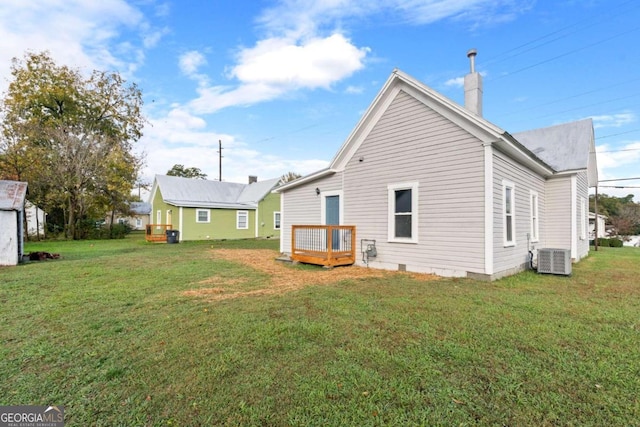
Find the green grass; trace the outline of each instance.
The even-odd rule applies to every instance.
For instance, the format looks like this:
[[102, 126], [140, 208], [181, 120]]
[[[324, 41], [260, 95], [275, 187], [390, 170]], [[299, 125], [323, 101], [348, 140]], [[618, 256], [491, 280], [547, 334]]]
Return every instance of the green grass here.
[[112, 241], [29, 243], [27, 251], [61, 252], [63, 259], [0, 269], [0, 405], [64, 404], [67, 426], [129, 426], [282, 425], [301, 426], [386, 425], [633, 426], [640, 422], [640, 250], [629, 248], [601, 248], [575, 266], [571, 278], [524, 273], [492, 283], [458, 279], [423, 282], [402, 274], [378, 279], [355, 279], [328, 285], [308, 287], [282, 295], [239, 298], [215, 302], [183, 296], [181, 292], [203, 286], [198, 283], [213, 276], [244, 279], [236, 286], [246, 290], [265, 286], [268, 277], [245, 266], [213, 257], [210, 247], [277, 249], [277, 241], [239, 241], [168, 244], [148, 244], [138, 236]]

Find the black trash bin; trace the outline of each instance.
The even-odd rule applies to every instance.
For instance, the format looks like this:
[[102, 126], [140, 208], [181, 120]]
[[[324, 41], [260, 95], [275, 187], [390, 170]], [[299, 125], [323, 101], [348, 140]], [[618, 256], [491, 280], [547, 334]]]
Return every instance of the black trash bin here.
[[167, 243], [178, 243], [179, 241], [179, 231], [177, 230], [166, 230], [166, 239]]

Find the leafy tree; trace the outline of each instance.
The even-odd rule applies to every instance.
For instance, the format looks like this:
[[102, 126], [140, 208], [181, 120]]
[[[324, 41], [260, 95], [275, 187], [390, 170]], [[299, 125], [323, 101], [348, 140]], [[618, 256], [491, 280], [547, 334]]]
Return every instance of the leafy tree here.
[[[616, 234], [622, 236], [640, 234], [640, 204], [633, 202], [633, 194], [622, 197], [609, 196], [605, 194], [598, 194], [598, 213], [607, 216], [607, 221], [612, 227]], [[590, 196], [590, 209], [594, 211], [595, 196]]]
[[1, 169], [3, 176], [10, 173], [30, 183], [30, 197], [46, 209], [62, 208], [64, 214], [67, 237], [79, 238], [78, 225], [80, 220], [91, 215], [102, 217], [109, 208], [128, 197], [133, 187], [141, 161], [132, 153], [133, 144], [141, 137], [144, 120], [141, 114], [142, 99], [140, 90], [133, 84], [128, 86], [119, 74], [96, 71], [85, 77], [77, 70], [57, 65], [46, 52], [25, 54], [24, 60], [13, 59], [11, 70], [13, 79], [1, 104], [1, 112], [4, 116], [2, 131], [3, 136]]
[[167, 173], [168, 176], [174, 176], [187, 178], [200, 179], [206, 179], [208, 174], [204, 174], [199, 168], [193, 167], [185, 168], [185, 166], [181, 164], [175, 164]]

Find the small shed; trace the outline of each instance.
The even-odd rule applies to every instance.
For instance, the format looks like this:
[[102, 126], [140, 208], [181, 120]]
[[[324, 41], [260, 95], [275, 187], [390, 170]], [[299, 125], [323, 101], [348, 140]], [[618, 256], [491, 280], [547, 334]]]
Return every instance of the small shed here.
[[0, 180], [0, 266], [17, 265], [22, 258], [24, 251], [24, 209], [28, 184], [25, 182]]

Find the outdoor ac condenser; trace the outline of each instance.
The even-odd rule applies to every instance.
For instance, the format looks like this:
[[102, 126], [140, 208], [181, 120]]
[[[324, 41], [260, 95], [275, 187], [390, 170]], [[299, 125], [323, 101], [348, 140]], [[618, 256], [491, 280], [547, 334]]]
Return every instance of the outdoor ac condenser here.
[[538, 250], [538, 258], [537, 269], [538, 273], [565, 275], [571, 275], [571, 259], [570, 250], [564, 249], [558, 249], [544, 248]]

